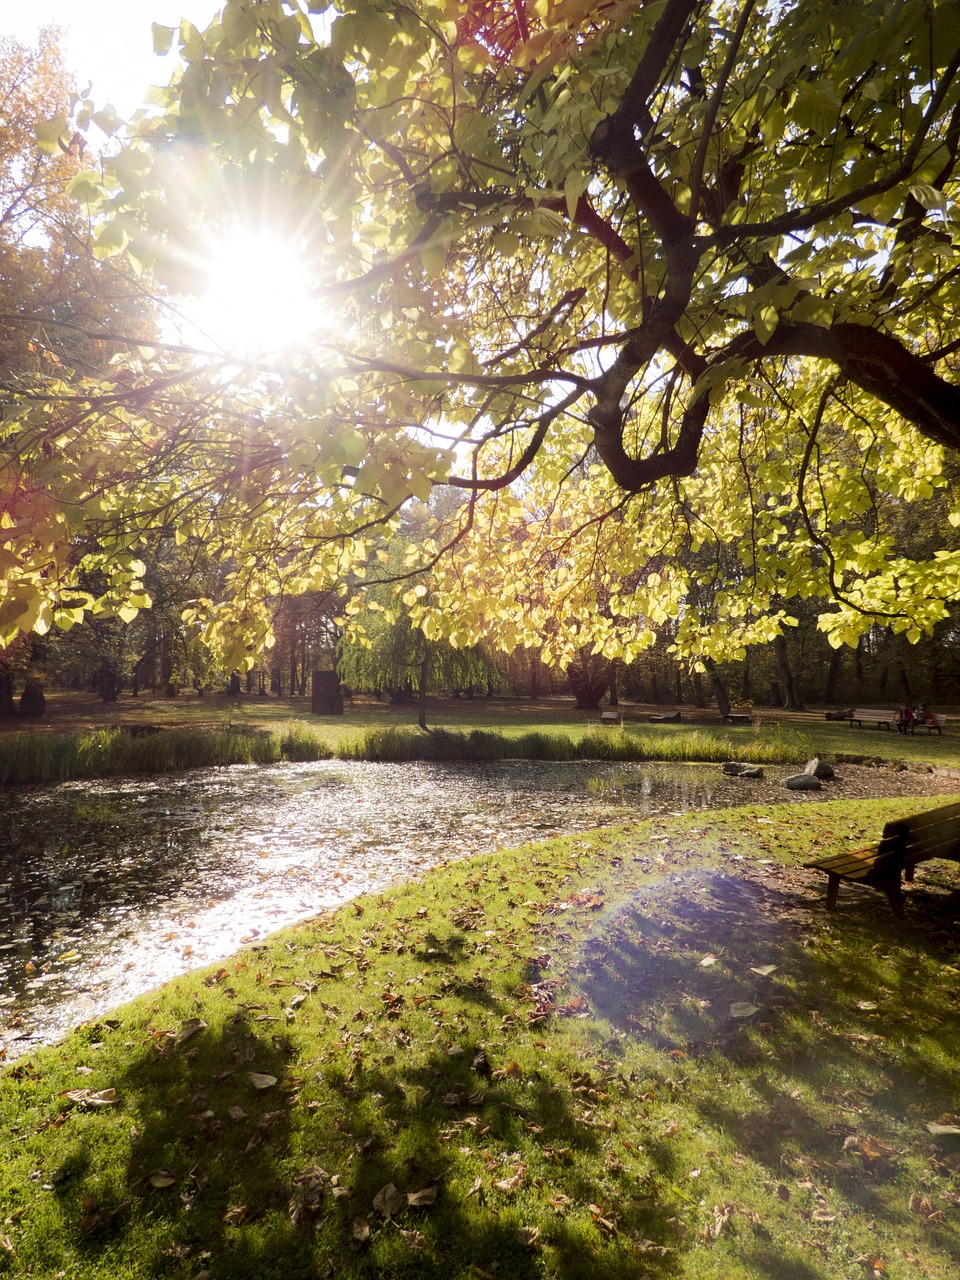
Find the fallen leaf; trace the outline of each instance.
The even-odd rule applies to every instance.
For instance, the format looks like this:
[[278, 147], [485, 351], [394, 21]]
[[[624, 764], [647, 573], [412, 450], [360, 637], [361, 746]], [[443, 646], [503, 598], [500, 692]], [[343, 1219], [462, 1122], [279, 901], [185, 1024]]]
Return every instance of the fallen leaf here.
[[193, 1038], [197, 1034], [208, 1025], [202, 1018], [197, 1017], [184, 1020], [181, 1024], [174, 1041], [175, 1047], [179, 1047]]
[[385, 1218], [391, 1218], [403, 1208], [404, 1200], [394, 1183], [388, 1183], [373, 1197], [372, 1206]]
[[58, 1096], [65, 1097], [83, 1106], [98, 1107], [115, 1104], [118, 1100], [118, 1096], [114, 1088], [109, 1088], [98, 1091], [87, 1089], [66, 1090], [61, 1092]]
[[407, 1201], [408, 1205], [417, 1207], [422, 1206], [431, 1205], [435, 1203], [437, 1198], [437, 1190], [436, 1186], [428, 1186], [418, 1191], [412, 1192], [407, 1194]]
[[175, 1176], [164, 1170], [156, 1170], [147, 1175], [147, 1181], [153, 1186], [157, 1188], [164, 1188], [173, 1185], [176, 1181]]
[[424, 1250], [428, 1248], [428, 1242], [425, 1236], [419, 1231], [415, 1229], [406, 1230], [398, 1227], [399, 1234], [407, 1245], [412, 1249], [420, 1251]]
[[733, 1018], [745, 1018], [750, 1017], [759, 1012], [759, 1008], [751, 1003], [747, 1002], [735, 1002], [730, 1005], [730, 1013]]
[[268, 1074], [256, 1072], [248, 1072], [248, 1079], [255, 1089], [261, 1090], [269, 1088], [277, 1084], [277, 1077]]
[[222, 1216], [222, 1220], [232, 1225], [241, 1225], [246, 1219], [249, 1213], [249, 1206], [243, 1205], [228, 1209]]
[[364, 1219], [355, 1219], [353, 1225], [351, 1236], [352, 1240], [358, 1244], [365, 1244], [369, 1242], [371, 1235], [371, 1229], [369, 1223]]
[[765, 965], [752, 967], [750, 971], [761, 976], [768, 976], [776, 971], [778, 966], [773, 964], [769, 964]]
[[521, 1166], [511, 1177], [493, 1182], [494, 1188], [506, 1193], [511, 1193], [517, 1190], [522, 1183], [524, 1174], [524, 1170]]
[[712, 954], [707, 954], [700, 962], [700, 967], [710, 967], [718, 963], [718, 960], [716, 956]]
[[926, 1125], [927, 1130], [934, 1135], [960, 1135], [960, 1125], [952, 1124], [944, 1124], [931, 1122]]
[[516, 1235], [518, 1241], [522, 1246], [531, 1247], [536, 1244], [540, 1236], [540, 1227], [522, 1226], [517, 1229]]
[[915, 1192], [910, 1195], [908, 1202], [908, 1207], [910, 1211], [928, 1219], [939, 1216], [939, 1212], [933, 1205], [926, 1196]]

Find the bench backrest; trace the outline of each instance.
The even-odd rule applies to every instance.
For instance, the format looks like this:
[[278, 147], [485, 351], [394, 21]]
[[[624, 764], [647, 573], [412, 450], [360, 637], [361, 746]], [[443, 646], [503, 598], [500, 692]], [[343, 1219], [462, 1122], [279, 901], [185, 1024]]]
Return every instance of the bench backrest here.
[[941, 857], [956, 859], [960, 853], [960, 802], [888, 822], [885, 826], [880, 848], [884, 848], [889, 840], [892, 847], [898, 847], [907, 861]]

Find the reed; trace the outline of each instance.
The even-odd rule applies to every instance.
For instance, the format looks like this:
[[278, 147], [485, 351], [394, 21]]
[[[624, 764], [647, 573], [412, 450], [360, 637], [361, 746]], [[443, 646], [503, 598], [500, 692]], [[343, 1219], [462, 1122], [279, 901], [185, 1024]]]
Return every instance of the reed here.
[[0, 738], [0, 785], [48, 785], [73, 779], [86, 779], [124, 775], [145, 775], [242, 764], [261, 764], [329, 758], [331, 752], [322, 739], [301, 725], [294, 725], [279, 734], [239, 725], [213, 730], [175, 729], [140, 735], [115, 728], [69, 734], [15, 734]]

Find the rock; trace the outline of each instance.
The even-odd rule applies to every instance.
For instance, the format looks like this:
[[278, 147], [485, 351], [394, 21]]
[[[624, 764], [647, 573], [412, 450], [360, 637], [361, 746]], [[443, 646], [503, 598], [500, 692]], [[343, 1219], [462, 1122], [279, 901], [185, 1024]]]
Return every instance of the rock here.
[[755, 779], [764, 777], [762, 768], [759, 766], [741, 762], [726, 761], [721, 766], [722, 772], [728, 775]]
[[800, 774], [791, 776], [784, 780], [784, 786], [789, 789], [797, 791], [818, 791], [822, 789], [822, 785], [819, 778], [812, 774], [804, 772]]
[[815, 757], [807, 761], [803, 771], [806, 774], [811, 775], [821, 780], [830, 780], [835, 776], [833, 768], [828, 764]]

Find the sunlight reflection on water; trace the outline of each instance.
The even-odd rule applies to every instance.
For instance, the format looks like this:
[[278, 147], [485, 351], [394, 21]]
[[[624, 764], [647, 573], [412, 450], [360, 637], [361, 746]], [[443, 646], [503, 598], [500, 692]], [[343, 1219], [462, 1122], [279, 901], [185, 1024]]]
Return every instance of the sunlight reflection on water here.
[[721, 775], [717, 767], [509, 761], [487, 764], [380, 764], [330, 762], [207, 770], [182, 775], [71, 784], [4, 795], [0, 822], [0, 1040], [11, 1058], [186, 970], [223, 958], [267, 933], [389, 883], [417, 875], [440, 862], [640, 816], [756, 801], [757, 792]]

